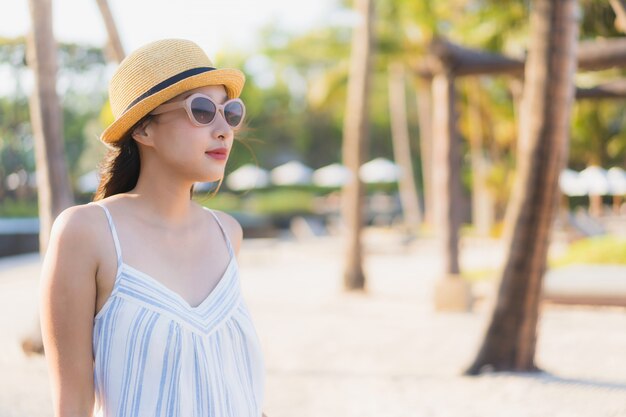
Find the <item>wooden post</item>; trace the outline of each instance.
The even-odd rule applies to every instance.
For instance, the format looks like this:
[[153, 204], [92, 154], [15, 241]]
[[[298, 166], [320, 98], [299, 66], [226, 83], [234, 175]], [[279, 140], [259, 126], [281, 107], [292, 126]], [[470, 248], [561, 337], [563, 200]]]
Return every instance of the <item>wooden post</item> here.
[[433, 104], [433, 179], [434, 189], [439, 191], [437, 197], [434, 201], [434, 211], [436, 230], [443, 259], [443, 278], [437, 282], [435, 289], [435, 309], [439, 311], [467, 311], [471, 306], [471, 292], [468, 283], [460, 278], [459, 253], [459, 231], [461, 224], [461, 186], [460, 173], [461, 163], [460, 140], [457, 129], [455, 78], [454, 73], [450, 70], [435, 75], [432, 82]]

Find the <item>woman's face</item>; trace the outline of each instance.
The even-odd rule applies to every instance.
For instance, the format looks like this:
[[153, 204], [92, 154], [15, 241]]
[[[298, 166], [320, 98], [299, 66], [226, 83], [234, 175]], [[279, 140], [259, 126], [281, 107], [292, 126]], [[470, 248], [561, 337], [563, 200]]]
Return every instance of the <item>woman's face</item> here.
[[[152, 143], [155, 155], [159, 158], [161, 163], [178, 173], [186, 180], [204, 182], [214, 182], [223, 177], [225, 167], [234, 139], [234, 131], [226, 122], [222, 113], [218, 112], [212, 122], [206, 126], [197, 126], [193, 124], [184, 108], [181, 108], [156, 115], [146, 127], [146, 131], [154, 135]], [[222, 104], [228, 99], [225, 87], [221, 85], [203, 87], [188, 91], [172, 99], [168, 103], [184, 100], [192, 94], [199, 93], [207, 95], [218, 104]]]

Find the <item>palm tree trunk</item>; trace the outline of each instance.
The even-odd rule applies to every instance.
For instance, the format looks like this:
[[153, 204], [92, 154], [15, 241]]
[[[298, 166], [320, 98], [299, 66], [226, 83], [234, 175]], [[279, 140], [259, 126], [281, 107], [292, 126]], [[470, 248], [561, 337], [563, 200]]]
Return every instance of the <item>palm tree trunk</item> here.
[[364, 187], [358, 175], [359, 169], [365, 159], [366, 146], [369, 129], [368, 106], [371, 75], [371, 61], [373, 42], [373, 2], [369, 0], [355, 0], [355, 10], [362, 18], [353, 33], [347, 98], [343, 137], [343, 158], [344, 164], [352, 174], [351, 180], [344, 187], [342, 195], [342, 212], [345, 224], [347, 228], [346, 263], [344, 271], [344, 287], [349, 290], [364, 289], [365, 285], [365, 278], [362, 266], [362, 240]]
[[482, 118], [480, 100], [480, 87], [477, 79], [472, 79], [467, 85], [468, 107], [468, 114], [467, 112], [469, 130], [468, 135], [470, 146], [470, 155], [472, 171], [472, 214], [474, 227], [480, 236], [489, 236], [495, 216], [494, 211], [494, 199], [487, 185], [487, 179], [489, 167], [489, 163], [483, 149], [483, 139]]
[[107, 0], [96, 0], [108, 34], [108, 50], [118, 64], [125, 58], [125, 52], [120, 39], [119, 34]]
[[422, 170], [424, 211], [423, 214], [423, 222], [431, 229], [434, 221], [433, 216], [433, 206], [433, 173], [432, 119], [432, 102], [431, 79], [426, 79], [419, 82], [416, 95], [419, 130], [421, 166]]
[[418, 234], [421, 222], [421, 215], [418, 196], [414, 178], [412, 162], [406, 108], [406, 99], [404, 77], [404, 69], [402, 63], [394, 63], [389, 65], [388, 71], [389, 83], [389, 100], [392, 138], [394, 155], [394, 159], [401, 169], [401, 176], [399, 180], [399, 188], [404, 217], [404, 222], [407, 230], [414, 234]]
[[[39, 240], [39, 250], [42, 257], [46, 252], [52, 224], [60, 212], [74, 203], [64, 152], [62, 133], [62, 111], [56, 91], [57, 55], [57, 47], [53, 34], [51, 0], [29, 0], [32, 28], [27, 40], [28, 63], [34, 74], [34, 86], [30, 102], [31, 122], [34, 133], [37, 183], [40, 225]], [[27, 353], [41, 353], [43, 349], [39, 322], [37, 321], [33, 330], [22, 341], [22, 348]]]
[[498, 371], [536, 371], [535, 354], [542, 282], [546, 266], [550, 234], [557, 209], [559, 196], [558, 177], [567, 159], [571, 107], [573, 102], [578, 30], [576, 0], [534, 0], [531, 10], [530, 33], [530, 47], [525, 73], [525, 81], [520, 118], [519, 133], [518, 170], [511, 200], [507, 211], [505, 237], [508, 244], [507, 260], [502, 274], [498, 297], [482, 346], [475, 361], [465, 373], [476, 374], [486, 369]]

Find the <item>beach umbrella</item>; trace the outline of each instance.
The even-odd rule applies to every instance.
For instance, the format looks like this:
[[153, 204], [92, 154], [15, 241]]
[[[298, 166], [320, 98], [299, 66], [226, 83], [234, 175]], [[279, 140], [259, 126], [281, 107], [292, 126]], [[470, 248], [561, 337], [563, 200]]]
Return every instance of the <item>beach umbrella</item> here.
[[273, 184], [280, 185], [305, 185], [310, 184], [313, 172], [313, 169], [296, 160], [291, 161], [276, 167], [270, 171], [270, 177]]
[[227, 176], [226, 181], [226, 185], [233, 190], [245, 190], [266, 187], [269, 183], [269, 172], [266, 170], [251, 164], [246, 164], [237, 169]]
[[91, 192], [95, 192], [99, 184], [99, 176], [97, 170], [93, 170], [86, 173], [78, 178], [77, 186], [80, 192], [86, 193]]
[[565, 195], [570, 196], [583, 196], [587, 194], [587, 188], [584, 179], [580, 176], [578, 172], [570, 169], [564, 169], [561, 173], [559, 177], [559, 185], [561, 190]]
[[610, 190], [612, 195], [620, 196], [622, 195], [626, 195], [626, 172], [621, 168], [617, 167], [613, 167], [608, 170], [607, 175]]
[[217, 182], [195, 182], [194, 185], [194, 193], [211, 191], [214, 187], [216, 187]]
[[367, 183], [389, 183], [396, 182], [400, 176], [400, 168], [393, 162], [384, 158], [376, 158], [362, 165], [359, 170], [359, 175], [362, 180]]
[[334, 163], [320, 168], [314, 171], [312, 176], [312, 180], [315, 185], [323, 187], [340, 187], [346, 184], [350, 177], [350, 171], [344, 166], [338, 163]]
[[606, 195], [610, 193], [610, 186], [607, 171], [599, 166], [590, 166], [582, 170], [579, 174], [586, 186], [588, 194], [595, 195]]

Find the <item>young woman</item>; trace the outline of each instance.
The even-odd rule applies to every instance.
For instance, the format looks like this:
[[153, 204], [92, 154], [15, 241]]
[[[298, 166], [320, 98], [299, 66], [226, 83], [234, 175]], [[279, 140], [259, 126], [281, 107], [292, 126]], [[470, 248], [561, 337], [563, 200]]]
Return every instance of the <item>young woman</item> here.
[[264, 365], [260, 342], [240, 290], [236, 258], [242, 238], [242, 227], [228, 214], [203, 207], [191, 200], [194, 182], [221, 181], [236, 130], [241, 126], [246, 110], [239, 96], [244, 84], [244, 74], [235, 69], [217, 69], [195, 43], [177, 38], [153, 42], [135, 51], [122, 62], [111, 79], [109, 94], [115, 120], [103, 133], [100, 140], [110, 148], [101, 168], [101, 182], [93, 202], [64, 209], [54, 222], [42, 270], [40, 309], [45, 351], [49, 369], [55, 417], [226, 417], [261, 417], [264, 396]]

